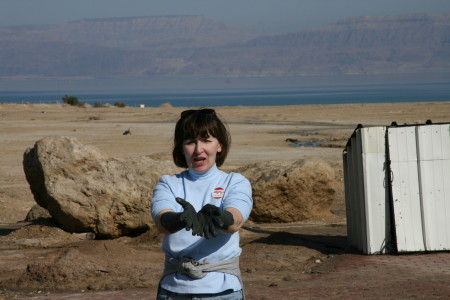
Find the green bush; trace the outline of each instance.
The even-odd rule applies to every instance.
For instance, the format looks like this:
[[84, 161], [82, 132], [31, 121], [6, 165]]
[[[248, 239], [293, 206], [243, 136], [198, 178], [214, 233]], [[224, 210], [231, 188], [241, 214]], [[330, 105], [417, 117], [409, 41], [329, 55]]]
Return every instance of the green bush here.
[[126, 105], [122, 102], [116, 102], [115, 101], [114, 106], [119, 107], [126, 107]]
[[68, 104], [74, 106], [84, 106], [84, 103], [79, 101], [77, 97], [73, 96], [70, 96], [66, 94], [62, 99], [62, 101], [66, 104]]
[[98, 108], [99, 107], [106, 107], [106, 105], [104, 103], [100, 102], [95, 102], [94, 105], [94, 107]]

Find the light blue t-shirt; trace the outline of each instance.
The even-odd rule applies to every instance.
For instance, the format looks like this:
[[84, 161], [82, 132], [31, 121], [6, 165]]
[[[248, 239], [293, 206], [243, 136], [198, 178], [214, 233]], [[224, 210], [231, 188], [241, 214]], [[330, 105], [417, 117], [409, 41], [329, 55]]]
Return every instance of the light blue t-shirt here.
[[[176, 212], [182, 212], [183, 208], [176, 202], [175, 197], [185, 198], [198, 212], [205, 205], [209, 203], [222, 208], [235, 208], [240, 211], [245, 221], [249, 216], [253, 205], [252, 196], [252, 191], [250, 183], [245, 177], [237, 173], [225, 173], [214, 166], [204, 174], [189, 170], [173, 176], [164, 175], [154, 187], [151, 205], [151, 212], [153, 220], [162, 209], [171, 209]], [[239, 246], [239, 233], [227, 234], [220, 232], [218, 236], [208, 239], [192, 235], [192, 231], [183, 229], [175, 233], [165, 235], [162, 244], [163, 251], [169, 256], [179, 260], [183, 257], [190, 257], [200, 261], [206, 259], [210, 262], [218, 262], [233, 258], [240, 255], [242, 250]], [[235, 275], [217, 272], [210, 272], [204, 278], [194, 279], [188, 276], [177, 273], [166, 276], [161, 280], [161, 287], [172, 292], [192, 294], [209, 293], [218, 293], [230, 289], [237, 291], [242, 288], [239, 280]]]

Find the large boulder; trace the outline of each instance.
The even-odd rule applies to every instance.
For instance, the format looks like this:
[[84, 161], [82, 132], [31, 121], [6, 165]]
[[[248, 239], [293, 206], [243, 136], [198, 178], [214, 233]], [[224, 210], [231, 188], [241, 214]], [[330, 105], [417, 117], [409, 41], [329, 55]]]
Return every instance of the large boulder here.
[[270, 161], [251, 164], [241, 167], [236, 171], [247, 177], [252, 184], [254, 206], [250, 219], [256, 222], [292, 222], [310, 220], [319, 220], [330, 215], [330, 208], [335, 195], [335, 189], [336, 183], [334, 171], [329, 164], [322, 160], [314, 158], [309, 159], [292, 161]]
[[153, 186], [162, 174], [172, 174], [176, 172], [176, 168], [171, 161], [156, 161], [146, 157], [124, 161], [112, 158], [92, 146], [83, 145], [74, 138], [68, 137], [47, 137], [35, 143], [34, 147], [26, 150], [23, 163], [25, 174], [36, 202], [48, 211], [54, 220], [59, 223], [64, 230], [74, 233], [87, 232], [93, 232], [98, 238], [113, 238], [121, 236], [138, 234], [149, 229], [151, 225], [151, 219], [149, 209]]

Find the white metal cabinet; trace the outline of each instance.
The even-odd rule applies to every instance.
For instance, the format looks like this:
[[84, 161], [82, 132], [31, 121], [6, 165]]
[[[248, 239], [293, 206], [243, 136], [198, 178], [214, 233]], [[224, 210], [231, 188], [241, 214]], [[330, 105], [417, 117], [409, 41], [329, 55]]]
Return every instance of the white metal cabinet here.
[[348, 143], [343, 153], [346, 206], [347, 216], [347, 228], [350, 245], [368, 254], [385, 253], [395, 249], [399, 252], [432, 251], [450, 250], [450, 124], [425, 124], [420, 125], [381, 127], [371, 127], [357, 128]]

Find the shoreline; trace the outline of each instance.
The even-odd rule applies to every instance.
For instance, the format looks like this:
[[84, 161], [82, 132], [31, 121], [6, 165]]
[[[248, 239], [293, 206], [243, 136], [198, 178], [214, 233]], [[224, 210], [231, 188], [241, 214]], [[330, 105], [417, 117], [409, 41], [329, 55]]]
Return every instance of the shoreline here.
[[0, 103], [12, 103], [59, 104], [65, 94], [78, 97], [80, 101], [93, 105], [97, 103], [114, 105], [115, 102], [122, 102], [129, 107], [138, 107], [142, 105], [154, 108], [158, 107], [165, 103], [169, 103], [175, 107], [193, 107], [206, 106], [211, 107], [234, 106], [251, 107], [256, 106], [352, 104], [394, 103], [443, 102], [450, 101], [449, 95], [450, 89], [450, 73], [424, 76], [422, 79], [400, 75], [371, 77], [359, 76], [291, 77], [219, 78], [166, 78], [129, 80], [125, 79], [57, 80], [53, 79], [32, 81], [16, 81], [12, 80], [0, 81]]

